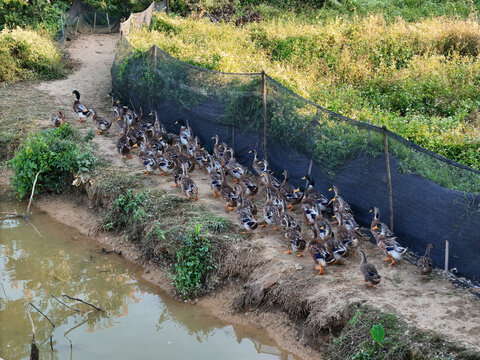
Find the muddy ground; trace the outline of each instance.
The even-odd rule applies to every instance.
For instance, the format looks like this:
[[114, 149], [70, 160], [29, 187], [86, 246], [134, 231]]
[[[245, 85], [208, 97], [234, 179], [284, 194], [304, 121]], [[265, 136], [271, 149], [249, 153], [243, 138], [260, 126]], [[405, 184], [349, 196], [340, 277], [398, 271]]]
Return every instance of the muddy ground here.
[[[282, 253], [287, 248], [282, 235], [279, 231], [259, 228], [233, 252], [238, 259], [227, 259], [232, 265], [235, 260], [247, 269], [233, 269], [231, 278], [240, 278], [239, 282], [224, 286], [222, 290], [200, 300], [199, 304], [208, 308], [216, 315], [228, 321], [261, 325], [278, 341], [279, 345], [305, 359], [316, 358], [320, 356], [314, 349], [304, 346], [304, 336], [308, 337], [308, 324], [315, 324], [315, 329], [321, 329], [322, 323], [327, 328], [335, 322], [335, 315], [341, 317], [342, 310], [349, 304], [367, 304], [384, 311], [397, 314], [408, 323], [424, 330], [434, 331], [453, 341], [457, 341], [472, 349], [480, 350], [480, 302], [472, 289], [463, 289], [453, 284], [440, 270], [435, 271], [431, 279], [421, 280], [417, 267], [404, 260], [392, 268], [382, 261], [384, 256], [366, 239], [359, 244], [371, 262], [376, 265], [382, 277], [381, 285], [371, 288], [366, 287], [358, 270], [359, 255], [351, 255], [343, 265], [328, 266], [325, 276], [318, 276], [312, 260], [309, 255], [300, 258]], [[79, 62], [78, 68], [65, 79], [34, 84], [30, 87], [23, 85], [9, 86], [8, 91], [0, 89], [0, 96], [9, 96], [11, 100], [2, 104], [10, 104], [17, 109], [24, 107], [27, 114], [30, 105], [28, 99], [41, 99], [46, 114], [58, 109], [65, 109], [69, 122], [82, 131], [95, 128], [90, 119], [79, 125], [71, 108], [73, 102], [71, 92], [74, 88], [81, 92], [82, 102], [97, 109], [102, 115], [111, 117], [107, 94], [111, 89], [110, 68], [118, 35], [83, 35], [78, 39], [67, 44], [67, 50], [72, 60]], [[93, 237], [123, 252], [131, 260], [146, 266], [145, 278], [173, 293], [170, 283], [163, 271], [144, 261], [136, 248], [121, 239], [101, 232], [98, 226], [99, 214], [93, 209], [89, 209], [85, 200], [52, 196], [46, 196], [36, 200], [35, 205], [46, 211], [60, 221], [75, 227], [82, 233]], [[119, 128], [115, 123], [105, 135], [95, 137], [93, 141], [99, 156], [109, 164], [107, 171], [122, 171], [139, 174], [143, 173], [143, 167], [135, 154], [133, 159], [121, 160], [116, 150]], [[226, 217], [237, 223], [236, 213], [226, 213], [223, 201], [214, 198], [205, 171], [196, 170], [190, 175], [199, 187], [199, 202], [218, 215]], [[232, 311], [233, 299], [244, 289], [260, 289], [266, 285], [272, 288], [259, 292], [260, 299], [249, 300], [250, 307], [239, 313]], [[179, 189], [172, 187], [171, 177], [161, 177], [158, 173], [150, 176], [151, 187], [164, 189], [169, 193], [181, 195]], [[49, 127], [49, 119], [38, 114], [34, 127]], [[303, 332], [298, 333], [299, 325], [291, 322], [296, 318], [304, 322]], [[254, 261], [245, 262], [243, 256], [253, 256], [247, 249], [254, 249]], [[15, 99], [16, 92], [21, 93], [24, 100], [19, 104]], [[262, 206], [263, 191], [257, 197], [258, 206]], [[293, 214], [301, 222], [302, 216], [298, 208]], [[311, 235], [305, 232], [305, 236], [308, 240]], [[255, 305], [260, 305], [259, 310], [255, 310]]]

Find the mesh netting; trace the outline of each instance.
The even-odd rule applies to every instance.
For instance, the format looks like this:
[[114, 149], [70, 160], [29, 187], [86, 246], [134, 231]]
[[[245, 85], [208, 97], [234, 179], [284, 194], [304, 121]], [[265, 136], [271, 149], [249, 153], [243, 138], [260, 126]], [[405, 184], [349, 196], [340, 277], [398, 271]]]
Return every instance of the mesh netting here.
[[334, 183], [352, 207], [359, 222], [368, 227], [373, 215], [368, 211], [374, 205], [380, 208], [383, 222], [389, 223], [389, 204], [384, 135], [387, 139], [393, 191], [394, 230], [402, 244], [421, 255], [430, 241], [436, 248], [432, 257], [437, 266], [443, 267], [445, 240], [450, 242], [450, 268], [456, 268], [458, 273], [473, 279], [480, 280], [480, 180], [480, 172], [449, 160], [422, 148], [389, 131], [350, 119], [329, 111], [300, 97], [266, 75], [267, 109], [267, 134], [264, 134], [263, 101], [263, 73], [231, 74], [202, 69], [180, 61], [155, 47], [147, 52], [136, 51], [124, 37], [118, 44], [115, 61], [112, 67], [112, 78], [114, 91], [124, 104], [133, 104], [138, 112], [141, 106], [145, 114], [156, 109], [167, 130], [178, 132], [177, 119], [188, 119], [195, 133], [210, 151], [213, 146], [212, 136], [218, 134], [220, 138], [234, 148], [236, 156], [243, 164], [251, 166], [253, 156], [247, 152], [253, 148], [257, 149], [260, 157], [264, 157], [264, 142], [266, 138], [268, 158], [273, 170], [278, 174], [287, 169], [294, 185], [306, 185], [300, 178], [310, 173], [315, 181], [315, 186], [326, 195]]
[[81, 0], [75, 0], [72, 6], [61, 19], [62, 23], [61, 29], [59, 35], [59, 42], [61, 43], [70, 38], [75, 38], [78, 34], [93, 33], [110, 33], [119, 32], [121, 22], [120, 18], [108, 16], [110, 14], [101, 12], [86, 4]]

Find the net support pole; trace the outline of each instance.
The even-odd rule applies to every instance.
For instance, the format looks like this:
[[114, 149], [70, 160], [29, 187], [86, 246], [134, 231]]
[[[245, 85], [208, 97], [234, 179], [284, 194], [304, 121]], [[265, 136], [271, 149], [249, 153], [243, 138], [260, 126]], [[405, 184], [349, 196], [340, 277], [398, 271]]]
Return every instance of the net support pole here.
[[111, 29], [110, 24], [109, 17], [108, 13], [106, 13], [106, 17], [108, 26], [109, 33], [111, 33]]
[[[313, 163], [313, 159], [310, 159], [308, 171], [308, 175], [310, 176], [312, 171]], [[309, 181], [307, 178], [305, 186], [306, 188], [308, 185]]]
[[262, 70], [262, 74], [263, 92], [262, 90], [263, 97], [262, 95], [263, 101], [263, 109], [264, 131], [264, 157], [268, 162], [267, 145], [267, 119], [266, 108], [267, 98], [266, 79], [266, 75], [265, 70]]
[[166, 13], [168, 16], [169, 12], [169, 6], [170, 8], [169, 4], [170, 6], [169, 2], [170, 4], [169, 0], [166, 0]]
[[80, 17], [82, 15], [79, 15], [77, 19], [75, 30], [74, 38], [75, 37], [76, 39], [78, 28]]
[[386, 170], [388, 190], [389, 209], [390, 215], [390, 228], [392, 232], [394, 231], [394, 227], [393, 206], [393, 194], [391, 176], [389, 153], [388, 143], [387, 130], [386, 125], [382, 126], [384, 141], [384, 146], [386, 166]]
[[445, 240], [445, 253], [444, 268], [445, 272], [448, 272], [449, 268], [449, 241], [447, 240]]
[[155, 45], [153, 45], [153, 66], [155, 72], [157, 68], [157, 46]]
[[96, 24], [96, 11], [94, 14], [94, 24], [93, 31], [95, 34]]

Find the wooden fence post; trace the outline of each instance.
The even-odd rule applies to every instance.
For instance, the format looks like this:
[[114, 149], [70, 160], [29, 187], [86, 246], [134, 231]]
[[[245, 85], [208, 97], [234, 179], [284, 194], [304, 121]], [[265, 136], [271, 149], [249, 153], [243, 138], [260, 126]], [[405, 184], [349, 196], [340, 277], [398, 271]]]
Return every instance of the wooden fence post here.
[[96, 11], [94, 14], [94, 24], [93, 31], [95, 34], [96, 24]]
[[267, 119], [266, 108], [267, 98], [266, 79], [266, 75], [265, 70], [262, 70], [263, 94], [263, 109], [264, 129], [264, 157], [268, 162], [267, 143]]
[[393, 192], [392, 187], [391, 174], [389, 156], [387, 129], [385, 125], [382, 127], [384, 139], [384, 146], [386, 166], [386, 170], [388, 189], [389, 208], [390, 214], [390, 228], [392, 232], [394, 231], [394, 227], [393, 206]]
[[169, 0], [166, 0], [166, 13], [168, 16], [169, 12]]

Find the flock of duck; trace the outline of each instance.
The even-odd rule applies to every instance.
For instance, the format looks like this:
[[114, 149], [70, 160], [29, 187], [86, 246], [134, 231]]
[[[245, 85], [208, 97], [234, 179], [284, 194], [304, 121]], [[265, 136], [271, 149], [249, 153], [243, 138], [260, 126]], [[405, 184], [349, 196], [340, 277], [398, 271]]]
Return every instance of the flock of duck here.
[[[308, 175], [302, 178], [307, 181], [307, 187], [295, 188], [289, 183], [289, 174], [287, 170], [283, 170], [283, 180], [278, 179], [268, 166], [268, 161], [260, 159], [255, 149], [251, 149], [253, 174], [235, 159], [234, 150], [214, 135], [215, 143], [211, 154], [201, 144], [199, 138], [195, 136], [188, 122], [178, 121], [180, 129], [178, 134], [167, 131], [155, 112], [145, 116], [141, 110], [140, 116], [116, 100], [111, 92], [113, 116], [121, 128], [120, 137], [117, 142], [117, 149], [122, 158], [132, 158], [132, 149], [136, 147], [140, 149], [139, 156], [144, 166], [147, 175], [158, 170], [165, 176], [171, 175], [175, 186], [179, 186], [187, 199], [198, 200], [198, 186], [189, 175], [197, 167], [206, 170], [213, 196], [222, 198], [227, 212], [235, 210], [244, 234], [253, 231], [259, 227], [257, 217], [259, 210], [253, 199], [258, 194], [259, 186], [264, 185], [266, 197], [262, 212], [264, 220], [261, 227], [272, 227], [274, 231], [281, 228], [288, 247], [287, 254], [294, 252], [299, 258], [307, 248], [315, 263], [315, 267], [319, 275], [324, 274], [327, 266], [334, 263], [343, 263], [346, 258], [357, 249], [359, 226], [355, 220], [351, 207], [340, 194], [339, 190], [335, 185], [328, 189], [335, 194], [330, 200], [314, 188], [314, 179]], [[370, 231], [376, 241], [377, 249], [384, 253], [391, 267], [408, 250], [397, 243], [397, 238], [384, 223], [380, 222], [380, 212], [376, 206], [369, 211], [373, 213]], [[113, 122], [97, 115], [96, 110], [81, 103], [79, 91], [75, 90], [71, 94], [75, 96], [73, 108], [80, 122], [93, 114], [92, 121], [97, 124], [98, 134], [109, 129]], [[361, 250], [357, 250], [361, 257], [360, 270], [366, 283], [370, 286], [378, 284], [381, 278], [375, 266], [367, 261], [366, 254]], [[311, 237], [308, 244], [301, 232], [301, 226], [290, 213], [296, 205], [300, 206]], [[430, 251], [433, 246], [429, 244], [423, 257], [417, 260], [421, 275], [429, 275], [432, 271], [433, 263], [430, 257]], [[59, 127], [66, 120], [63, 112], [59, 111], [52, 114], [52, 124]], [[234, 185], [230, 186], [227, 182], [227, 176], [232, 176]]]

